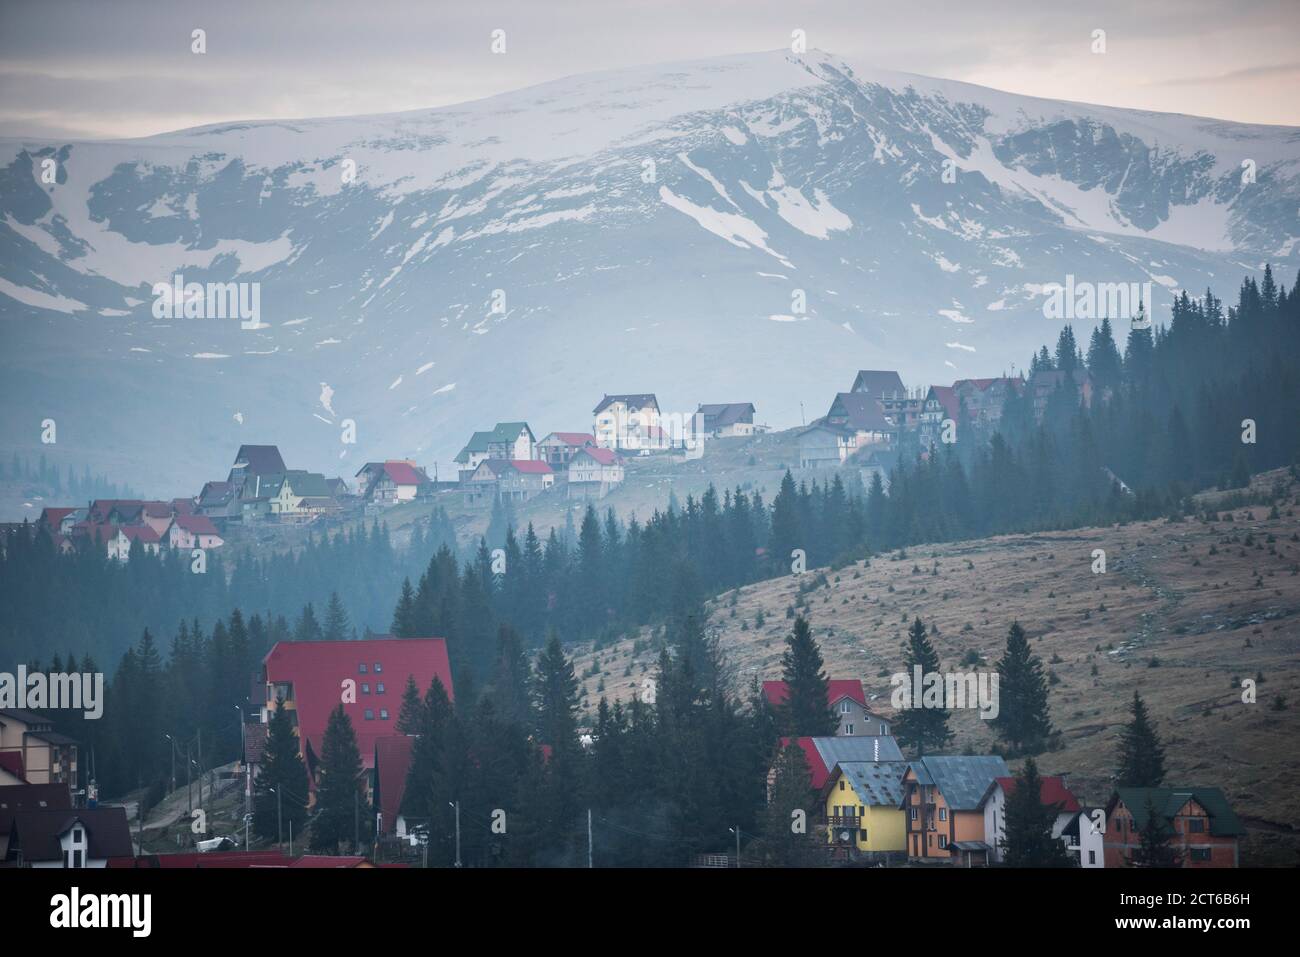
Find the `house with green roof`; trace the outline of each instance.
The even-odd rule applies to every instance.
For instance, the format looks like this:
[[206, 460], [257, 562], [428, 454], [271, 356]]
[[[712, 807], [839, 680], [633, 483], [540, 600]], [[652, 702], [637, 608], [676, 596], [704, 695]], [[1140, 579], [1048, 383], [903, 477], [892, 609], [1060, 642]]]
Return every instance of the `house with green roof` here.
[[1234, 868], [1239, 866], [1239, 841], [1247, 833], [1220, 788], [1200, 786], [1152, 788], [1117, 788], [1107, 805], [1104, 848], [1105, 868], [1131, 866], [1134, 855], [1141, 845], [1141, 835], [1154, 814], [1158, 829], [1184, 868]]
[[475, 431], [466, 445], [455, 458], [461, 480], [466, 481], [475, 471], [481, 463], [488, 459], [498, 459], [510, 461], [528, 461], [534, 458], [536, 440], [527, 422], [498, 422], [492, 431]]

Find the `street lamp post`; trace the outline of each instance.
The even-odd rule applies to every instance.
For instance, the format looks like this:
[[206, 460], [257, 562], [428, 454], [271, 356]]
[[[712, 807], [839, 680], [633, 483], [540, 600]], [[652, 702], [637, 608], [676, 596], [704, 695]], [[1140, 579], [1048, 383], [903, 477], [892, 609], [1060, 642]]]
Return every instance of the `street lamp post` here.
[[462, 865], [461, 858], [460, 812], [459, 801], [454, 802], [449, 802], [449, 806], [453, 807], [455, 811], [455, 861], [454, 866], [459, 869]]

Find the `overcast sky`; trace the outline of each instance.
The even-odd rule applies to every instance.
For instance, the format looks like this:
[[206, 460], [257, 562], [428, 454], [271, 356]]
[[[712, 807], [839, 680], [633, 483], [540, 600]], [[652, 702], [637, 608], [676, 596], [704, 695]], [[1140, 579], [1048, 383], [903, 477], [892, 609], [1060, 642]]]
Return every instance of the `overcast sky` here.
[[[806, 30], [809, 46], [845, 56], [855, 63], [955, 79], [1038, 96], [1300, 127], [1300, 0], [1034, 0], [887, 0], [295, 0], [0, 0], [0, 134], [47, 138], [132, 137], [228, 120], [378, 113], [457, 103], [572, 74], [617, 67], [788, 47], [792, 29]], [[191, 32], [206, 30], [207, 54], [191, 53]], [[491, 32], [506, 30], [507, 53], [492, 55]], [[1106, 31], [1106, 54], [1091, 53], [1091, 33]]]

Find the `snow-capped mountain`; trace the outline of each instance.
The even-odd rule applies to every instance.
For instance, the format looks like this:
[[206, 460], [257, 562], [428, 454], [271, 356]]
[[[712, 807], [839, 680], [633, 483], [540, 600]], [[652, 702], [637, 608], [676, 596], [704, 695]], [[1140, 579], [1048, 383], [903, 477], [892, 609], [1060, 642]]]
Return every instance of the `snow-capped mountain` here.
[[[586, 429], [602, 393], [656, 391], [665, 410], [692, 412], [699, 402], [755, 401], [759, 420], [781, 428], [820, 414], [858, 368], [897, 368], [912, 386], [1018, 369], [1062, 324], [1043, 317], [1044, 285], [1067, 282], [1152, 283], [1154, 319], [1165, 317], [1173, 290], [1232, 292], [1243, 274], [1268, 262], [1289, 278], [1300, 264], [1300, 130], [1041, 100], [943, 80], [861, 69], [831, 55], [772, 52], [579, 76], [459, 106], [379, 116], [229, 124], [122, 142], [0, 142], [0, 288], [5, 446], [38, 448], [41, 420], [55, 419], [60, 449], [151, 492], [177, 492], [223, 473], [238, 443], [278, 442], [292, 464], [349, 475], [369, 458], [407, 456], [446, 464], [472, 430], [526, 418], [537, 432]], [[156, 317], [155, 284], [172, 285], [182, 281], [257, 283], [258, 319]], [[345, 419], [355, 423], [356, 444], [342, 442]], [[1079, 318], [1075, 332], [1084, 342], [1094, 322]]]

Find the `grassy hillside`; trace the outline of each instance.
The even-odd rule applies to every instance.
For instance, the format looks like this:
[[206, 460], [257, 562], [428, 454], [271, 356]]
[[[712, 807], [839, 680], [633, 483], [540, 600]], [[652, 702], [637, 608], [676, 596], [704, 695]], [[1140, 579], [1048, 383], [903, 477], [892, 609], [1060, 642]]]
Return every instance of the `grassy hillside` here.
[[[1155, 522], [961, 542], [881, 556], [835, 570], [815, 570], [753, 585], [721, 596], [709, 605], [710, 626], [719, 638], [739, 686], [779, 675], [779, 657], [794, 613], [809, 615], [831, 677], [860, 677], [879, 710], [889, 713], [890, 674], [902, 670], [905, 625], [916, 615], [938, 629], [932, 638], [946, 669], [955, 669], [974, 652], [991, 665], [1001, 654], [1008, 626], [1018, 618], [1052, 677], [1050, 704], [1062, 747], [1039, 758], [1044, 773], [1067, 773], [1072, 787], [1089, 802], [1101, 803], [1109, 793], [1120, 727], [1135, 688], [1146, 698], [1167, 746], [1168, 782], [1219, 785], [1252, 829], [1248, 852], [1253, 863], [1300, 863], [1300, 770], [1293, 761], [1300, 720], [1300, 487], [1283, 470], [1257, 477], [1250, 496], [1261, 501], [1281, 492], [1274, 518], [1269, 504], [1238, 506], [1211, 521]], [[583, 646], [575, 662], [592, 708], [601, 695], [625, 701], [654, 669], [655, 636], [649, 634], [600, 649]], [[985, 752], [997, 746], [988, 724], [969, 711], [954, 715], [951, 752]], [[1241, 495], [1210, 493], [1198, 498], [1205, 508], [1223, 508]], [[1240, 683], [1245, 677], [1258, 680], [1258, 703], [1243, 704]], [[1106, 550], [1106, 573], [1092, 573], [1093, 549]]]

